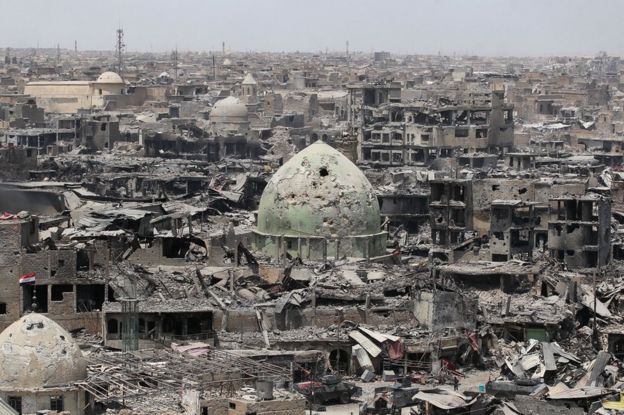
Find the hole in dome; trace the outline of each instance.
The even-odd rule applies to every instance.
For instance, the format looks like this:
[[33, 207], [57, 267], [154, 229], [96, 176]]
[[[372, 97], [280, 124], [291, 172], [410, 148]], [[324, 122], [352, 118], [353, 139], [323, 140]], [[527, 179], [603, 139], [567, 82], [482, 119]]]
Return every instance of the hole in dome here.
[[327, 176], [329, 174], [327, 168], [323, 167], [319, 170], [319, 173], [322, 178], [323, 177]]
[[65, 336], [61, 335], [60, 336], [61, 340], [65, 340]]

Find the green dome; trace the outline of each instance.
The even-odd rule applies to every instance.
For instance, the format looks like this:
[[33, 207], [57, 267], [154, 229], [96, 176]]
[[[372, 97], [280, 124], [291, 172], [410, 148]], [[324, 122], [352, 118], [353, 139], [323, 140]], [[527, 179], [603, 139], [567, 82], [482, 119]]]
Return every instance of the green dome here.
[[266, 186], [259, 204], [257, 230], [264, 234], [291, 236], [343, 237], [376, 234], [380, 233], [380, 212], [378, 202], [371, 184], [359, 168], [338, 151], [321, 141], [317, 141], [293, 157], [277, 171]]

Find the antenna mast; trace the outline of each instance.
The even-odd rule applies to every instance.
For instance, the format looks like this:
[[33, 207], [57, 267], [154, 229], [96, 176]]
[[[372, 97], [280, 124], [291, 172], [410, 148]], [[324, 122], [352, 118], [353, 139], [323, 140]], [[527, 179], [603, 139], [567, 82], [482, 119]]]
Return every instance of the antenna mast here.
[[125, 49], [125, 44], [123, 40], [124, 34], [123, 30], [121, 27], [116, 30], [117, 37], [116, 48], [117, 68], [117, 72], [123, 80], [123, 53]]

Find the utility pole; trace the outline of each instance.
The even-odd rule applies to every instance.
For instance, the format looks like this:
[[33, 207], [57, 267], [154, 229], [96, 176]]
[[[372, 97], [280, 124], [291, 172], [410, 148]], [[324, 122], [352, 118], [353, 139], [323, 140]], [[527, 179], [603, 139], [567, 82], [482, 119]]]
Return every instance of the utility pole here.
[[226, 42], [222, 41], [222, 55], [225, 56], [225, 43]]
[[124, 33], [121, 27], [116, 30], [117, 39], [116, 42], [116, 48], [117, 68], [117, 72], [123, 80], [123, 53], [125, 49], [124, 39], [123, 41]]
[[77, 40], [75, 40], [74, 43], [74, 51], [76, 55], [77, 53]]

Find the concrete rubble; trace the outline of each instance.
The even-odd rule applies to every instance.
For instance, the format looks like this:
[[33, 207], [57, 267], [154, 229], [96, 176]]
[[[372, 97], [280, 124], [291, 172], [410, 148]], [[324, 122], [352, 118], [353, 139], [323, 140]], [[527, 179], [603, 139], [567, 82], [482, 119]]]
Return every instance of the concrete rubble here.
[[[33, 58], [26, 49], [4, 49], [5, 61], [0, 66], [0, 327], [0, 374], [0, 413], [74, 413], [223, 415], [328, 413], [395, 414], [612, 414], [624, 412], [624, 288], [623, 59], [602, 53], [594, 57], [506, 58], [395, 55], [390, 53], [241, 53], [224, 51], [215, 53], [124, 53], [124, 60], [103, 52], [44, 51]], [[38, 343], [22, 334], [47, 329]], [[24, 378], [16, 362], [33, 370]]]

